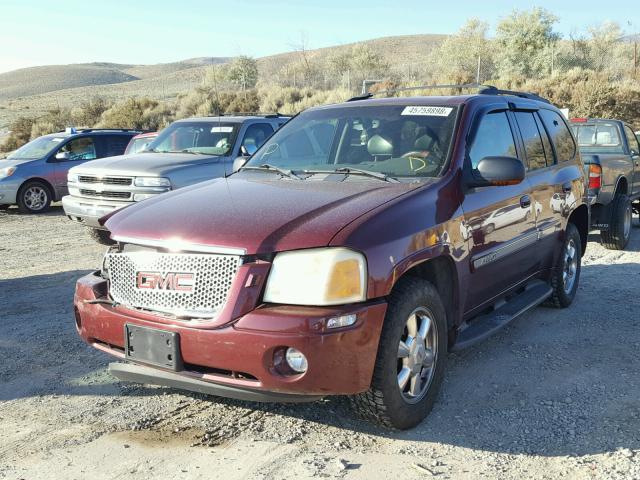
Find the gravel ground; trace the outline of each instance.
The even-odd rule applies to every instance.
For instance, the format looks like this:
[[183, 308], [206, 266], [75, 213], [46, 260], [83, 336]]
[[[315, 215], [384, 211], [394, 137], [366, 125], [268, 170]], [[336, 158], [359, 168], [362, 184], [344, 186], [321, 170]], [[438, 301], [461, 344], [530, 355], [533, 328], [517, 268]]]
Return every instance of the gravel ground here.
[[625, 253], [606, 251], [592, 237], [584, 258], [580, 288], [573, 306], [565, 311], [539, 307], [479, 346], [450, 356], [449, 371], [433, 413], [415, 429], [405, 432], [389, 432], [354, 418], [343, 398], [333, 398], [312, 404], [292, 405], [255, 404], [180, 393], [169, 389], [118, 384], [104, 369], [110, 359], [79, 341], [71, 315], [74, 280], [99, 264], [104, 249], [90, 240], [79, 226], [65, 219], [59, 206], [44, 216], [25, 216], [12, 209], [0, 215], [0, 478], [21, 479], [129, 478], [286, 479], [314, 477], [368, 478], [520, 478], [640, 479], [640, 380], [638, 376], [640, 340], [637, 312], [640, 306], [635, 281], [640, 280], [640, 232], [637, 228]]

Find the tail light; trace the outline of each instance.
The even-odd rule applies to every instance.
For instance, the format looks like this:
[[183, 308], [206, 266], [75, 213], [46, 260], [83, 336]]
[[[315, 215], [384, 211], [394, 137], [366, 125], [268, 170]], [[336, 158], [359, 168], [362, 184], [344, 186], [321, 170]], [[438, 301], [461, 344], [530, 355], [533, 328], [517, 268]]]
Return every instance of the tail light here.
[[600, 189], [602, 184], [602, 169], [600, 165], [594, 164], [589, 164], [589, 189]]

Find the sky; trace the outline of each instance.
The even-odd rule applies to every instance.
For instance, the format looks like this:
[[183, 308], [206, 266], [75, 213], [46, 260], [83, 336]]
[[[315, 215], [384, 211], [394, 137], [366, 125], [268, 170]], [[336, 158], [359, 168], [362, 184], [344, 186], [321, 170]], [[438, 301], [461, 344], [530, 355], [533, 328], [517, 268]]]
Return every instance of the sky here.
[[520, 2], [516, 0], [499, 0], [485, 1], [457, 0], [449, 2], [426, 0], [364, 0], [347, 2], [343, 0], [171, 0], [111, 0], [107, 1], [77, 0], [0, 0], [0, 72], [31, 66], [102, 61], [129, 64], [163, 63], [197, 57], [248, 55], [258, 57], [292, 50], [303, 34], [309, 48], [319, 48], [385, 36], [432, 33], [443, 34], [455, 33], [469, 17], [477, 17], [493, 25], [516, 8], [522, 10], [539, 6], [547, 9], [560, 18], [555, 30], [566, 36], [573, 31], [583, 31], [588, 26], [607, 20], [618, 22], [627, 33], [640, 33], [640, 8], [630, 8], [631, 0], [605, 2], [590, 0]]

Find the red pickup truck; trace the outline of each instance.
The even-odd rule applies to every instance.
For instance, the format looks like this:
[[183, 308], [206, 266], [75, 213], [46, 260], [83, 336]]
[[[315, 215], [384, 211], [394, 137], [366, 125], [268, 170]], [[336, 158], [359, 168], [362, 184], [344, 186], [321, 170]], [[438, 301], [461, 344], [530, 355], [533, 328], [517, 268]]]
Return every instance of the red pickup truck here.
[[391, 428], [410, 428], [430, 412], [444, 375], [448, 352], [474, 345], [540, 303], [566, 308], [575, 297], [589, 224], [583, 169], [574, 139], [560, 111], [536, 95], [488, 88], [475, 95], [378, 99], [362, 97], [340, 104], [309, 109], [282, 126], [235, 174], [161, 195], [103, 219], [117, 244], [106, 255], [101, 269], [78, 280], [75, 298], [75, 315], [78, 332], [86, 342], [124, 362], [111, 363], [110, 372], [121, 380], [155, 384], [247, 400], [297, 402], [314, 400], [327, 395], [350, 395], [359, 414]]

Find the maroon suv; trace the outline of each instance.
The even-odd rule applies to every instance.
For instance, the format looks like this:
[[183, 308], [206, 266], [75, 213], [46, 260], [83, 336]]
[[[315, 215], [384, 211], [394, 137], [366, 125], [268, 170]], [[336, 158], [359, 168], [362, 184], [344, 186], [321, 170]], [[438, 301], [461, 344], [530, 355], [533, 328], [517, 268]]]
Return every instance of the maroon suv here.
[[79, 279], [75, 296], [77, 330], [88, 343], [126, 362], [110, 364], [110, 371], [121, 380], [169, 386], [221, 396], [263, 401], [307, 401], [330, 395], [350, 395], [357, 410], [366, 417], [391, 427], [408, 428], [420, 422], [431, 409], [444, 375], [448, 352], [474, 344], [542, 302], [562, 308], [571, 304], [577, 289], [589, 222], [584, 196], [584, 174], [573, 137], [560, 111], [538, 96], [490, 88], [471, 96], [358, 99], [341, 104], [309, 109], [290, 121], [267, 141], [236, 174], [162, 195], [114, 214], [105, 222], [118, 244], [107, 253], [101, 270]]

